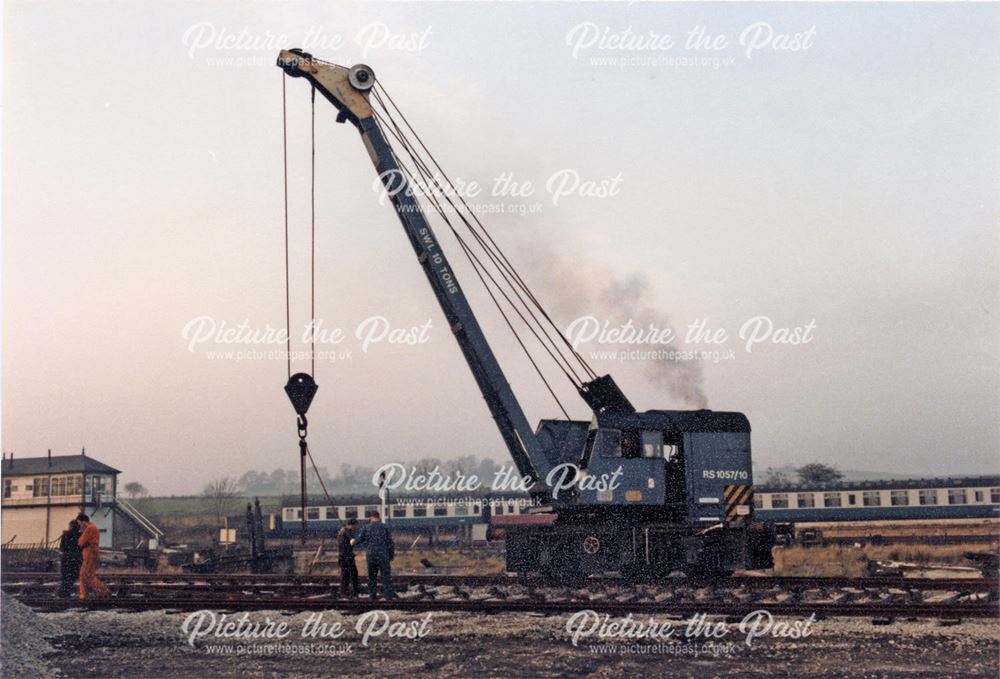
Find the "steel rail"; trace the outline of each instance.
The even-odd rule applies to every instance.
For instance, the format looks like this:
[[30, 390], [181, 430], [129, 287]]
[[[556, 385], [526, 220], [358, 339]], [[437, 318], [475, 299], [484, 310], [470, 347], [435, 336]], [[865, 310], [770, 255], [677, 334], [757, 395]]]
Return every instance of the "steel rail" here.
[[24, 595], [17, 598], [23, 603], [41, 611], [92, 610], [138, 611], [145, 610], [189, 611], [206, 609], [238, 612], [263, 610], [285, 612], [328, 610], [355, 613], [376, 609], [384, 609], [415, 613], [432, 611], [474, 613], [574, 613], [583, 609], [614, 615], [691, 615], [701, 613], [739, 618], [759, 609], [777, 616], [800, 616], [814, 614], [819, 617], [928, 618], [996, 618], [1000, 613], [998, 602], [937, 603], [913, 602], [750, 602], [690, 601], [678, 602], [624, 601], [551, 601], [528, 599], [431, 599], [403, 598], [389, 602], [382, 600], [285, 597], [195, 597], [185, 596], [162, 599], [115, 597], [82, 601], [41, 596]]
[[[821, 588], [846, 589], [894, 588], [907, 590], [942, 591], [997, 591], [1000, 587], [1000, 580], [981, 578], [906, 578], [897, 576], [837, 577], [777, 576], [733, 576], [708, 585], [694, 583], [683, 578], [672, 578], [634, 583], [638, 586], [736, 589], [740, 588], [763, 589], [775, 587], [791, 590], [801, 590]], [[340, 578], [336, 575], [298, 575], [231, 573], [203, 574], [177, 573], [101, 573], [100, 578], [108, 587], [130, 584], [194, 587], [221, 587], [278, 586], [315, 588], [339, 586]], [[535, 587], [547, 586], [540, 577], [521, 578], [507, 574], [483, 575], [422, 574], [397, 574], [392, 580], [402, 588], [408, 585], [451, 585], [468, 587], [522, 584]], [[59, 573], [16, 573], [4, 572], [2, 578], [3, 589], [37, 585], [51, 585], [59, 582]], [[578, 582], [578, 586], [635, 586], [617, 577], [595, 577]]]

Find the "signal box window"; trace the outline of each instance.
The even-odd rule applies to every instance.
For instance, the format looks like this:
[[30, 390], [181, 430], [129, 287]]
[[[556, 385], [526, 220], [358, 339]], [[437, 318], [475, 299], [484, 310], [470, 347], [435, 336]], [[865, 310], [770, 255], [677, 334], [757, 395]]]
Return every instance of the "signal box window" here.
[[33, 497], [44, 497], [48, 496], [48, 478], [34, 478]]
[[11, 484], [11, 480], [5, 479], [3, 482], [3, 498], [11, 498], [11, 490], [12, 486]]
[[862, 496], [863, 506], [881, 506], [881, 499], [879, 491], [865, 491]]
[[959, 505], [967, 503], [967, 494], [965, 489], [949, 489], [948, 494], [948, 505]]
[[919, 505], [937, 505], [937, 491], [932, 489], [928, 490], [919, 490]]
[[841, 493], [824, 493], [824, 507], [841, 507]]
[[771, 497], [771, 507], [775, 509], [788, 508], [789, 505], [788, 500], [788, 496], [785, 494], [773, 494]]
[[796, 499], [798, 508], [815, 508], [815, 498], [813, 493], [798, 493]]
[[908, 491], [902, 490], [895, 490], [891, 492], [890, 496], [891, 506], [905, 506], [909, 505], [909, 500]]

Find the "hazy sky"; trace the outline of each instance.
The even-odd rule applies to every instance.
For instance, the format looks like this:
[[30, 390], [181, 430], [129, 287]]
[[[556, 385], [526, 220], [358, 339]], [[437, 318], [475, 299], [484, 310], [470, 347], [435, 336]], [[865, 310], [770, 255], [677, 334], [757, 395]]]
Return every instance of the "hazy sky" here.
[[[87, 451], [158, 493], [197, 492], [206, 479], [297, 465], [294, 415], [283, 393], [285, 361], [213, 358], [210, 351], [245, 348], [204, 342], [190, 348], [181, 331], [194, 319], [207, 317], [217, 324], [283, 327], [281, 72], [273, 65], [278, 47], [302, 46], [338, 64], [368, 63], [450, 173], [487, 187], [474, 202], [526, 211], [485, 219], [564, 326], [583, 314], [618, 321], [608, 290], [646, 288], [625, 307], [680, 331], [698, 318], [729, 331], [719, 362], [699, 361], [709, 407], [748, 413], [758, 467], [825, 460], [845, 468], [929, 474], [995, 472], [998, 452], [998, 161], [1000, 157], [1000, 6], [955, 4], [367, 3], [71, 3], [5, 2], [3, 22], [3, 449], [21, 456]], [[317, 315], [349, 336], [316, 371], [320, 390], [310, 414], [312, 449], [324, 466], [475, 454], [506, 460], [506, 453], [394, 215], [373, 190], [374, 173], [354, 129], [335, 124], [332, 106], [317, 103]], [[308, 86], [288, 82], [293, 244], [293, 326], [307, 321]], [[466, 273], [462, 280], [532, 421], [559, 413]], [[649, 374], [648, 360], [597, 360], [641, 409], [686, 406]], [[808, 345], [744, 345], [737, 334], [744, 321], [767, 316], [778, 327], [815, 325]], [[398, 329], [432, 324], [424, 344], [362, 346], [353, 334], [359, 323], [377, 315]], [[568, 195], [554, 203], [545, 183], [564, 172], [616, 188], [613, 196]], [[491, 180], [505, 173], [536, 188], [527, 198], [490, 197]], [[689, 32], [699, 27], [728, 41], [720, 50], [685, 48]], [[662, 48], [630, 50], [626, 30]], [[587, 408], [563, 387], [574, 416], [586, 417]], [[583, 351], [623, 349], [590, 342]], [[457, 267], [460, 255], [438, 229]]]

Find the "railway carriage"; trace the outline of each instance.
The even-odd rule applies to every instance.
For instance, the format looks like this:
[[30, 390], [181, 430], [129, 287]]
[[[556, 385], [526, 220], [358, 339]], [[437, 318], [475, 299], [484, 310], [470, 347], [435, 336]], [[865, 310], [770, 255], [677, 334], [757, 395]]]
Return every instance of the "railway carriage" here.
[[755, 512], [760, 518], [777, 522], [812, 522], [1000, 518], [1000, 476], [979, 476], [960, 478], [914, 479], [871, 482], [839, 483], [835, 485], [809, 487], [791, 486], [760, 488], [755, 495]]
[[[497, 497], [492, 496], [444, 498], [435, 499], [398, 497], [390, 499], [383, 513], [379, 498], [374, 496], [346, 498], [343, 503], [332, 506], [311, 504], [306, 507], [306, 527], [308, 533], [323, 534], [335, 534], [348, 519], [366, 520], [376, 511], [384, 514], [382, 518], [396, 529], [450, 527], [488, 524], [492, 516], [518, 516], [529, 506], [530, 498], [526, 495]], [[302, 509], [298, 506], [284, 506], [277, 518], [271, 521], [272, 532], [279, 535], [297, 535], [301, 531]]]

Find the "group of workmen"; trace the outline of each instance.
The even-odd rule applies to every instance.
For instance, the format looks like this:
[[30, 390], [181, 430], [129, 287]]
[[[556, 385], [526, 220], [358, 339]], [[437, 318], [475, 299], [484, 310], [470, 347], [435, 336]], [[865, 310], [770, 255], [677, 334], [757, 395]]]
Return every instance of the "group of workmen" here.
[[358, 531], [358, 520], [351, 518], [339, 532], [337, 537], [341, 595], [347, 596], [358, 596], [360, 592], [354, 547], [364, 548], [366, 558], [368, 577], [368, 596], [372, 599], [377, 599], [377, 578], [381, 577], [385, 599], [397, 599], [391, 583], [391, 563], [395, 555], [394, 543], [389, 528], [383, 523], [378, 512], [373, 512], [369, 518], [369, 523]]
[[68, 529], [62, 533], [60, 540], [61, 564], [61, 585], [58, 591], [59, 596], [70, 596], [76, 584], [78, 585], [79, 599], [85, 599], [89, 596], [108, 597], [109, 591], [95, 575], [100, 559], [100, 533], [87, 514], [81, 512], [69, 525]]
[[[357, 519], [349, 519], [344, 527], [338, 532], [338, 558], [341, 574], [340, 582], [341, 594], [345, 596], [359, 596], [360, 588], [354, 548], [364, 548], [366, 557], [368, 576], [368, 594], [371, 599], [377, 599], [377, 581], [380, 575], [385, 599], [397, 599], [391, 581], [391, 563], [395, 555], [395, 547], [389, 528], [382, 522], [379, 512], [374, 512], [369, 518], [369, 523], [359, 530]], [[70, 596], [77, 581], [80, 600], [89, 596], [106, 597], [109, 592], [96, 576], [100, 555], [100, 532], [85, 513], [80, 513], [63, 533], [60, 541], [61, 561], [61, 586], [58, 592], [60, 596]]]

